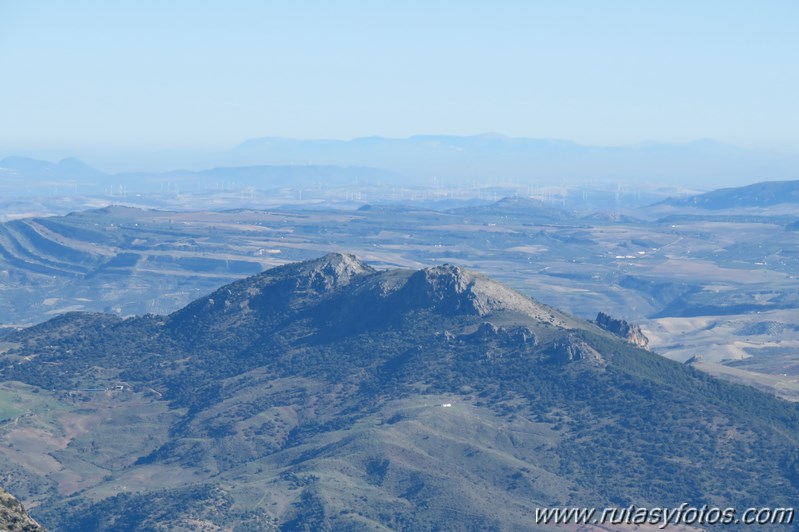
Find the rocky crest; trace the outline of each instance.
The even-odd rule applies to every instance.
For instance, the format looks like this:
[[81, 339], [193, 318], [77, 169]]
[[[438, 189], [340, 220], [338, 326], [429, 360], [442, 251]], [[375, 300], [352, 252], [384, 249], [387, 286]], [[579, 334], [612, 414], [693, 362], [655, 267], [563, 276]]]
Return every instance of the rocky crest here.
[[319, 299], [340, 288], [350, 284], [355, 278], [374, 273], [374, 269], [360, 261], [350, 253], [331, 253], [320, 258], [299, 263], [286, 264], [227, 285], [209, 295], [199, 299], [169, 316], [168, 321], [176, 327], [188, 325], [202, 329], [206, 327], [214, 328], [214, 322], [221, 323], [221, 329], [227, 329], [253, 319], [252, 314], [257, 311], [267, 315], [274, 304], [301, 304], [305, 301]]
[[375, 273], [374, 269], [360, 261], [355, 255], [348, 253], [331, 253], [319, 259], [299, 264], [299, 274], [297, 278], [296, 289], [311, 289], [320, 292], [328, 291], [335, 288], [349, 284], [352, 279], [361, 275]]
[[644, 335], [639, 326], [630, 323], [624, 320], [614, 318], [602, 312], [599, 312], [595, 321], [597, 325], [603, 329], [616, 335], [639, 347], [646, 348], [650, 340]]
[[499, 311], [518, 312], [545, 321], [562, 324], [562, 318], [559, 314], [504, 286], [481, 275], [450, 264], [443, 265], [420, 270], [411, 275], [406, 284], [405, 288], [415, 304], [425, 306], [432, 304], [438, 309], [447, 313], [468, 314], [483, 316]]
[[46, 530], [29, 516], [20, 502], [10, 494], [0, 487], [0, 529], [10, 532], [42, 532]]

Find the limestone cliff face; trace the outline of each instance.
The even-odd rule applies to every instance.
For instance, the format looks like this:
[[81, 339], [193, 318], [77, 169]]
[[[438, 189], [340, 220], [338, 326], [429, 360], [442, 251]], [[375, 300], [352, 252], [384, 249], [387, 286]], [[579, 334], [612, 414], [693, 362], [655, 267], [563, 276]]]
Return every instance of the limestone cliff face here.
[[0, 530], [12, 532], [43, 532], [46, 530], [42, 527], [27, 514], [22, 504], [10, 494], [0, 487]]
[[602, 312], [599, 312], [595, 321], [598, 326], [624, 339], [633, 344], [643, 348], [647, 347], [649, 340], [642, 332], [639, 326], [630, 323], [624, 320], [614, 318]]

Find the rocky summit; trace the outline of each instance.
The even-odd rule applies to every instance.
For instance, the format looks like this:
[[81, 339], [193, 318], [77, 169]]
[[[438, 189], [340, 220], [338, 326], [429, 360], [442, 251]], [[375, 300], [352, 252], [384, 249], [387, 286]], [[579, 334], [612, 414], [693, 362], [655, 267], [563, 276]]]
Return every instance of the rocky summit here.
[[533, 522], [536, 508], [558, 506], [738, 506], [791, 506], [799, 497], [799, 413], [797, 406], [748, 387], [725, 383], [641, 348], [633, 326], [601, 317], [596, 323], [575, 318], [467, 269], [448, 264], [419, 270], [378, 270], [343, 252], [314, 260], [284, 265], [224, 286], [172, 314], [120, 318], [114, 315], [71, 313], [4, 336], [0, 361], [0, 392], [15, 399], [0, 433], [0, 465], [6, 484], [45, 526], [55, 530], [374, 530], [546, 530]]

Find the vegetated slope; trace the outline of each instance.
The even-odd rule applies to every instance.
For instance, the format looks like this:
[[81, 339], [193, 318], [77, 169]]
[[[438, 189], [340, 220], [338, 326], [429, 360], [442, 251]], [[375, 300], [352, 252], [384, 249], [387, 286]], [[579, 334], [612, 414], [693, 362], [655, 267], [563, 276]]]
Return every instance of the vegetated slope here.
[[[59, 530], [181, 528], [237, 525], [245, 529], [437, 529], [441, 530], [532, 529], [535, 507], [562, 505], [648, 505], [789, 506], [799, 497], [797, 407], [755, 390], [722, 382], [639, 348], [590, 323], [538, 303], [480, 275], [449, 264], [421, 270], [377, 271], [348, 254], [332, 254], [317, 260], [286, 265], [225, 286], [167, 317], [147, 316], [125, 320], [99, 314], [69, 314], [4, 338], [12, 344], [0, 359], [4, 387], [34, 406], [3, 427], [0, 460], [14, 473], [15, 491], [40, 504], [32, 513], [46, 525]], [[46, 411], [33, 404], [43, 396], [51, 398]]]
[[767, 207], [787, 203], [799, 203], [799, 180], [779, 181], [761, 182], [741, 187], [719, 189], [686, 198], [671, 198], [664, 201], [665, 204], [682, 207], [692, 206], [712, 210], [754, 207]]

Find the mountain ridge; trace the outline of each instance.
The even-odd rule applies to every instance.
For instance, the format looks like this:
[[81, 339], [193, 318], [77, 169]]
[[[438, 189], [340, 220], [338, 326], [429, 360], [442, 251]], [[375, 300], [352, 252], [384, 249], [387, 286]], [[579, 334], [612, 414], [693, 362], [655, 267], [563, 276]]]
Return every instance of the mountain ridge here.
[[[568, 316], [459, 266], [444, 265], [418, 270], [378, 270], [343, 252], [308, 261], [288, 264], [224, 286], [169, 316], [119, 317], [74, 313], [5, 336], [6, 350], [0, 358], [0, 385], [34, 413], [6, 426], [0, 437], [0, 464], [16, 473], [13, 489], [33, 504], [33, 515], [47, 526], [65, 531], [102, 529], [114, 523], [123, 529], [184, 527], [192, 521], [206, 526], [288, 530], [388, 528], [462, 530], [522, 528], [539, 529], [532, 521], [536, 507], [568, 505], [722, 504], [726, 505], [785, 504], [799, 496], [798, 407], [749, 388], [725, 383], [640, 348], [587, 321]], [[33, 453], [16, 443], [32, 435], [44, 451]], [[36, 406], [43, 396], [58, 415]]]

